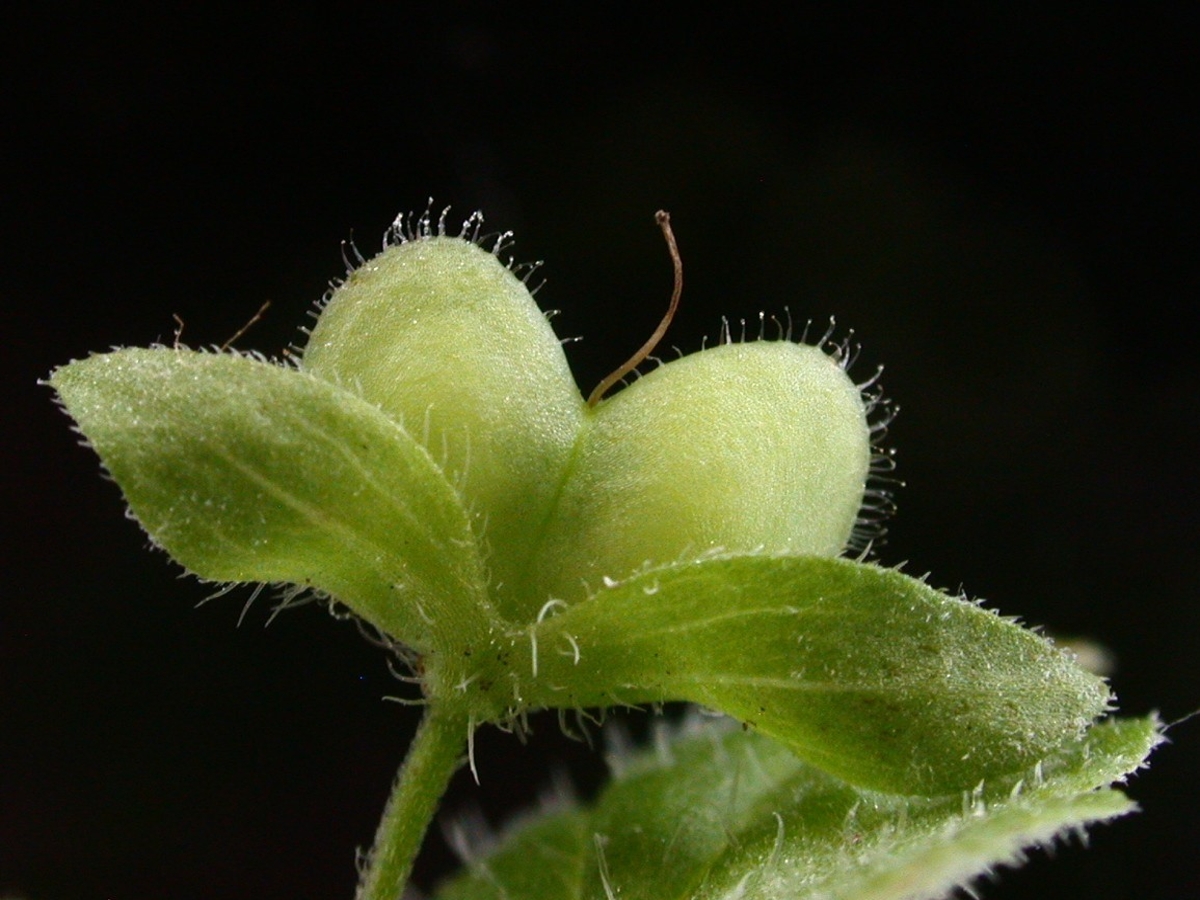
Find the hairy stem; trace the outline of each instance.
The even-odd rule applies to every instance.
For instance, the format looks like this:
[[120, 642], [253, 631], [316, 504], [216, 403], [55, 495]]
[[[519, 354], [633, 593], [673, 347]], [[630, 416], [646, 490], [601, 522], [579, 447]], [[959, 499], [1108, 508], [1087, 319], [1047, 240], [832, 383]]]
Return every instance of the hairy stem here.
[[450, 779], [463, 760], [462, 753], [470, 725], [469, 720], [456, 710], [446, 710], [434, 700], [428, 707], [413, 743], [398, 774], [380, 823], [356, 895], [356, 900], [398, 900], [403, 892], [424, 836]]

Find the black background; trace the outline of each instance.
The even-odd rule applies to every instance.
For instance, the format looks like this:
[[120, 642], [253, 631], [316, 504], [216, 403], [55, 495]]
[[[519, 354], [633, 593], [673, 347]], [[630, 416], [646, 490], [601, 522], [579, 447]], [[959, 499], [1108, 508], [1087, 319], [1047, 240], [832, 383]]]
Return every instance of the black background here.
[[[193, 344], [222, 343], [268, 298], [273, 308], [240, 345], [278, 353], [341, 266], [341, 239], [372, 248], [397, 211], [452, 204], [458, 219], [481, 207], [491, 227], [516, 231], [518, 259], [546, 259], [542, 305], [563, 310], [557, 325], [585, 390], [639, 345], [661, 315], [671, 276], [652, 213], [671, 209], [687, 272], [684, 307], [668, 341], [690, 352], [720, 321], [782, 311], [853, 327], [864, 346], [860, 374], [886, 362], [885, 387], [904, 409], [891, 434], [907, 484], [882, 558], [1061, 633], [1092, 636], [1114, 651], [1123, 710], [1177, 718], [1200, 706], [1196, 588], [1197, 250], [1197, 16], [1187, 4], [1139, 9], [1054, 3], [908, 9], [775, 7], [671, 14], [655, 3], [562, 12], [507, 4], [278, 5], [230, 15], [167, 4], [81, 5], [49, 2], [5, 14], [3, 176], [4, 594], [0, 612], [0, 893], [31, 900], [352, 896], [354, 847], [367, 843], [415, 719], [380, 696], [397, 690], [377, 649], [312, 606], [264, 626], [265, 603], [234, 627], [248, 591], [193, 609], [205, 593], [146, 543], [38, 380], [55, 365], [109, 347], [170, 339], [178, 313]], [[987, 897], [1177, 898], [1200, 895], [1200, 732], [1186, 723], [1130, 788], [1145, 812], [1069, 845], [984, 889]], [[585, 793], [598, 778], [597, 756], [540, 720], [530, 748], [491, 731], [478, 739], [482, 786], [456, 781], [448, 807], [500, 822], [566, 768]], [[436, 835], [418, 872], [427, 887], [451, 862]]]

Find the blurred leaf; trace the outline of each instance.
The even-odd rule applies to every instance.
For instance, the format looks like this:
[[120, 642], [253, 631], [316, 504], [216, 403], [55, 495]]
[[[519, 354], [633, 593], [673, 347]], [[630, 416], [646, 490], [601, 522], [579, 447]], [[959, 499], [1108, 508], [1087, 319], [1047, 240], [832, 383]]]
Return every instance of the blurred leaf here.
[[1130, 812], [1135, 806], [1119, 792], [1104, 787], [1138, 767], [1159, 740], [1158, 723], [1150, 718], [1098, 724], [1083, 741], [1044, 762], [1041, 779], [1014, 783], [1001, 799], [987, 800], [972, 791], [923, 800], [856, 789], [797, 760], [779, 744], [753, 732], [731, 730], [712, 719], [695, 718], [677, 738], [661, 735], [653, 750], [614, 759], [615, 779], [593, 806], [532, 818], [509, 834], [492, 854], [468, 860], [466, 871], [439, 890], [437, 900], [721, 900], [934, 900], [998, 865], [1023, 862], [1022, 848], [1047, 844], [1065, 832]]

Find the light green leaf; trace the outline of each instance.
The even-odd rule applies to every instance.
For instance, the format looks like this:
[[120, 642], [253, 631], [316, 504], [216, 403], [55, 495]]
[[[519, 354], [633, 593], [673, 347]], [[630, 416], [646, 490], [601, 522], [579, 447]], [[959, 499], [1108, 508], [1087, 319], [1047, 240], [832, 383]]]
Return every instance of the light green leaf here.
[[[929, 796], [962, 789], [1029, 767], [1066, 742], [1077, 739], [1110, 702], [1107, 686], [1042, 637], [971, 602], [946, 595], [896, 571], [842, 559], [778, 556], [717, 558], [652, 570], [602, 589], [585, 601], [560, 611], [548, 608], [544, 620], [517, 641], [509, 664], [519, 681], [512, 691], [525, 705], [567, 708], [688, 700], [722, 711], [779, 740], [808, 762], [862, 787]], [[501, 679], [485, 675], [479, 681], [489, 685]]]
[[418, 649], [460, 642], [478, 634], [489, 618], [482, 564], [459, 497], [425, 450], [389, 418], [364, 401], [324, 381], [288, 368], [240, 356], [159, 348], [121, 350], [72, 363], [55, 371], [49, 381], [124, 493], [132, 511], [154, 541], [199, 577], [219, 581], [287, 582], [328, 592], [387, 634]]
[[710, 719], [691, 721], [682, 738], [657, 740], [655, 750], [616, 760], [615, 779], [592, 806], [534, 818], [510, 834], [492, 854], [468, 860], [467, 870], [437, 893], [438, 900], [844, 900], [934, 900], [1000, 864], [1019, 864], [1022, 848], [1049, 843], [1065, 831], [1128, 813], [1134, 804], [1106, 786], [1139, 766], [1159, 739], [1157, 723], [1151, 719], [1099, 724], [1082, 741], [1045, 761], [1040, 783], [1035, 774], [994, 800], [969, 792], [926, 800], [858, 790], [799, 761], [777, 743], [753, 732], [733, 731]]

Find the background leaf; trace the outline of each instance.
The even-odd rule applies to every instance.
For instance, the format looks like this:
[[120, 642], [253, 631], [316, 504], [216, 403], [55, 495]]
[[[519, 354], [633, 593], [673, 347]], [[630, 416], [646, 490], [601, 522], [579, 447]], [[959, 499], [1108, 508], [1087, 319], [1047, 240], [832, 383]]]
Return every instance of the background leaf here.
[[747, 556], [712, 559], [653, 570], [601, 589], [588, 600], [549, 617], [529, 633], [531, 658], [536, 654], [537, 676], [521, 682], [521, 699], [534, 706], [580, 707], [686, 699], [722, 711], [784, 742], [806, 760], [855, 784], [893, 792], [931, 795], [962, 789], [1029, 766], [1066, 741], [1076, 738], [1110, 703], [1107, 686], [1042, 637], [967, 600], [951, 597], [897, 571], [846, 560], [806, 557]]
[[1021, 862], [1022, 848], [1049, 843], [1066, 831], [1130, 812], [1134, 805], [1119, 792], [1104, 787], [1138, 767], [1160, 738], [1154, 719], [1118, 721], [1097, 725], [1083, 740], [1046, 762], [1041, 779], [1014, 783], [1004, 797], [990, 801], [972, 792], [918, 800], [856, 789], [797, 760], [779, 744], [753, 732], [731, 730], [718, 720], [696, 718], [673, 740], [660, 733], [653, 749], [614, 759], [614, 780], [593, 806], [535, 818], [509, 834], [494, 854], [469, 860], [466, 871], [436, 894], [439, 900], [613, 900], [717, 900], [723, 898], [790, 900], [933, 900], [997, 865]]
[[385, 633], [418, 648], [472, 634], [487, 607], [482, 567], [459, 497], [423, 448], [376, 408], [327, 382], [284, 367], [239, 356], [164, 349], [126, 349], [74, 362], [55, 371], [49, 381], [124, 493], [134, 514], [153, 539], [196, 575], [215, 581], [289, 582], [329, 592]]

